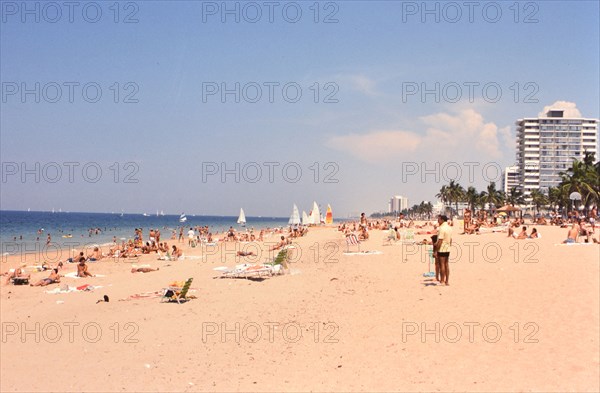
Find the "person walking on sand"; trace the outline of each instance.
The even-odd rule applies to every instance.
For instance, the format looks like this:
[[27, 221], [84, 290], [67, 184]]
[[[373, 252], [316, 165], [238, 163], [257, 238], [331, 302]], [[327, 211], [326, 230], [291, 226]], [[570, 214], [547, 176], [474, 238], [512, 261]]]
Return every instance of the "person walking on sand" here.
[[449, 286], [449, 261], [450, 249], [452, 242], [452, 228], [448, 224], [448, 217], [444, 215], [440, 215], [438, 218], [438, 225], [439, 223], [437, 244], [440, 269], [440, 283]]
[[193, 228], [191, 226], [188, 232], [188, 246], [192, 246], [194, 242], [195, 234], [195, 232]]

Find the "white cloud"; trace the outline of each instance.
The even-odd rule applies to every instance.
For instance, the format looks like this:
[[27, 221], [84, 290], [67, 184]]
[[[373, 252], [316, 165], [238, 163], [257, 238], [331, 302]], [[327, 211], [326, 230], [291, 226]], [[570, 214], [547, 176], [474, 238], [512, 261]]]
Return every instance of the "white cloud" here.
[[359, 92], [368, 96], [375, 96], [380, 95], [376, 88], [376, 82], [372, 79], [362, 74], [344, 74], [342, 75], [336, 75], [336, 80], [342, 83], [346, 83], [351, 89]]
[[329, 139], [327, 143], [329, 146], [335, 149], [348, 152], [362, 160], [370, 162], [378, 162], [383, 158], [396, 156], [405, 152], [413, 152], [417, 150], [422, 142], [422, 140], [418, 135], [411, 132], [396, 130], [391, 130], [387, 131], [374, 131], [364, 134], [351, 134], [340, 136], [335, 136]]
[[573, 117], [578, 118], [582, 117], [580, 112], [577, 108], [575, 103], [566, 101], [557, 101], [549, 106], [544, 107], [543, 111], [538, 114], [538, 117], [546, 117], [546, 113], [550, 110], [564, 110], [564, 117]]
[[487, 161], [502, 158], [500, 138], [506, 144], [510, 143], [510, 127], [500, 128], [492, 122], [486, 122], [481, 114], [472, 109], [466, 109], [453, 113], [437, 113], [419, 118], [425, 130], [420, 132], [399, 130], [372, 130], [362, 134], [351, 134], [333, 137], [329, 139], [328, 146], [348, 153], [364, 161], [371, 162], [390, 162], [400, 157], [404, 160], [408, 159], [471, 160]]

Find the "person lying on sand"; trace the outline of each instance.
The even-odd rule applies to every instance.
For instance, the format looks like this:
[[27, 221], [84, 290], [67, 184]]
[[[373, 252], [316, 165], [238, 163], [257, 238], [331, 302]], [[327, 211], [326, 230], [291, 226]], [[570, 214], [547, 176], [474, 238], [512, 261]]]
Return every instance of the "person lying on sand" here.
[[237, 254], [237, 256], [245, 257], [246, 256], [255, 256], [256, 254], [252, 251], [247, 252], [245, 251], [238, 251]]
[[95, 277], [90, 273], [88, 271], [88, 267], [85, 262], [85, 259], [84, 261], [80, 261], [77, 266], [77, 276], [80, 277]]
[[29, 279], [31, 275], [30, 274], [26, 274], [24, 270], [22, 269], [24, 265], [20, 267], [13, 270], [15, 271], [12, 272], [8, 271], [2, 274], [7, 276], [7, 278], [5, 282], [6, 285], [10, 284], [11, 280], [17, 278], [25, 279]]
[[46, 286], [55, 283], [59, 283], [61, 275], [58, 274], [58, 269], [53, 269], [49, 277], [43, 279], [33, 284], [30, 284], [30, 286]]
[[147, 267], [141, 267], [139, 268], [133, 268], [131, 269], [131, 273], [135, 273], [139, 272], [146, 273], [150, 272], [157, 271], [160, 269], [158, 268], [154, 269]]

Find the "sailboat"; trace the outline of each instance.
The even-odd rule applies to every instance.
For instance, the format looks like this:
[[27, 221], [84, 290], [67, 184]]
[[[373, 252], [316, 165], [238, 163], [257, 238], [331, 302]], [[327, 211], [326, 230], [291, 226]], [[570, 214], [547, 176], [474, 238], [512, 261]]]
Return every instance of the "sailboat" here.
[[180, 215], [179, 222], [182, 223], [183, 223], [187, 221], [187, 217], [186, 217], [185, 213], [183, 213]]
[[325, 219], [325, 223], [328, 224], [333, 224], [333, 218], [331, 206], [328, 203]]
[[309, 225], [310, 223], [309, 218], [305, 211], [303, 211], [302, 214], [302, 225]]
[[318, 205], [317, 204], [315, 200], [313, 203], [313, 207], [311, 213], [311, 224], [318, 225], [321, 223], [321, 216]]
[[164, 216], [165, 215], [163, 210], [160, 211], [160, 216]]
[[293, 211], [288, 222], [289, 225], [299, 225], [301, 221], [300, 222], [300, 217], [297, 205], [295, 203], [293, 206]]
[[243, 208], [240, 209], [240, 214], [238, 218], [237, 223], [244, 227], [246, 223], [246, 219], [245, 214], [243, 210]]
[[146, 217], [150, 216], [146, 213], [143, 213], [144, 218], [145, 217]]

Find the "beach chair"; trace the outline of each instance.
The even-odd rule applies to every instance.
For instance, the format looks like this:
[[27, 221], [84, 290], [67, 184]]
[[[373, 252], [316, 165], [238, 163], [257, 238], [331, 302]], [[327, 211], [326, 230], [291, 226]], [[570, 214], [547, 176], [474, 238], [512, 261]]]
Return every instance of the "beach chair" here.
[[385, 237], [383, 246], [384, 245], [391, 245], [393, 241], [394, 243], [398, 240], [397, 237], [396, 232], [392, 229], [393, 230], [388, 230], [388, 235]]
[[140, 259], [139, 255], [135, 255], [131, 256], [127, 256], [126, 258], [122, 258], [124, 259], [124, 262], [131, 263], [138, 263]]
[[175, 301], [179, 304], [188, 300], [187, 293], [190, 289], [193, 278], [189, 278], [182, 287], [170, 286], [164, 290], [163, 294], [161, 298], [161, 302], [175, 302]]
[[414, 230], [412, 229], [407, 229], [407, 230], [401, 232], [401, 238], [402, 244], [413, 244], [415, 243]]
[[15, 277], [10, 279], [10, 283], [14, 285], [28, 285], [29, 283], [29, 277]]
[[272, 261], [265, 262], [265, 265], [270, 265], [274, 267], [278, 265], [279, 265], [285, 269], [288, 269], [288, 265], [287, 262], [289, 258], [289, 252], [287, 246], [281, 249], [276, 256]]
[[355, 233], [350, 233], [350, 234], [346, 236], [347, 252], [351, 252], [350, 251], [349, 249], [351, 245], [357, 245], [358, 247], [358, 252], [360, 252], [360, 242], [358, 238]]
[[280, 264], [276, 265], [271, 263], [267, 264], [257, 264], [253, 265], [249, 264], [243, 264], [237, 265], [234, 269], [230, 269], [223, 267], [219, 267], [213, 269], [219, 271], [222, 273], [221, 278], [249, 278], [267, 276], [272, 276], [276, 274], [282, 274], [282, 265]]

